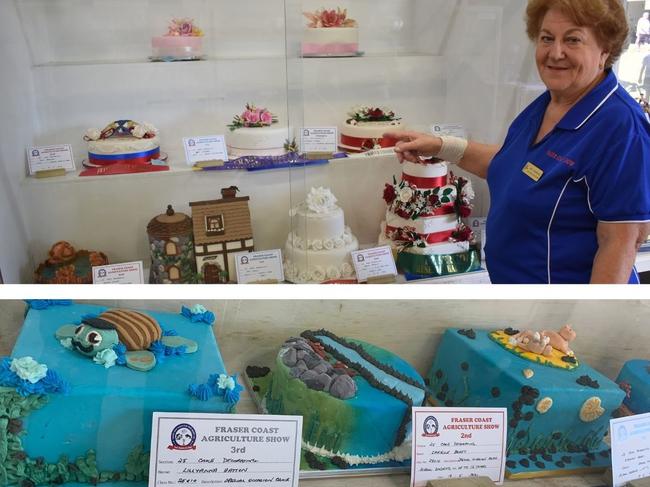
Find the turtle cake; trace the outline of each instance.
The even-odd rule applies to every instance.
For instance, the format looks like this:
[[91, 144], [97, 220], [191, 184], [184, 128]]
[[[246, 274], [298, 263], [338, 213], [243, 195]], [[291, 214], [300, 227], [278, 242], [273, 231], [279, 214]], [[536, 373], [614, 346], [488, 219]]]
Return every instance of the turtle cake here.
[[229, 413], [234, 411], [241, 388], [234, 377], [227, 375], [211, 325], [214, 315], [199, 305], [183, 309], [178, 313], [109, 309], [105, 307], [60, 301], [31, 301], [11, 356], [0, 359], [0, 486], [28, 486], [64, 484], [120, 485], [147, 486], [153, 412]]
[[134, 310], [110, 309], [95, 317], [89, 316], [83, 317], [79, 325], [65, 325], [57, 330], [56, 336], [65, 347], [104, 363], [122, 358], [121, 362], [130, 368], [141, 371], [149, 371], [157, 365], [156, 354], [169, 353], [170, 348], [175, 354], [196, 352], [198, 348], [197, 342], [175, 335], [165, 335], [157, 321], [149, 315]]

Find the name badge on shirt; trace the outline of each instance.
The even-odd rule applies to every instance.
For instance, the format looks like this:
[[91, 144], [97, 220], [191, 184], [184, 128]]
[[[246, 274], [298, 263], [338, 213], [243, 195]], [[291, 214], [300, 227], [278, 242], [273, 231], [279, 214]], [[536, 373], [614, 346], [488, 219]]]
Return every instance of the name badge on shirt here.
[[522, 172], [536, 182], [542, 177], [544, 171], [532, 163], [528, 161], [522, 170]]

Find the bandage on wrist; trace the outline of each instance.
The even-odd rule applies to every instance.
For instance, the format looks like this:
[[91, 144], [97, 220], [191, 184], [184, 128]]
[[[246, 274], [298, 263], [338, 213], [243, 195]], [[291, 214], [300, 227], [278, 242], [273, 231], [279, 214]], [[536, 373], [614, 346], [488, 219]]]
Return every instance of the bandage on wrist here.
[[454, 163], [458, 163], [463, 157], [468, 145], [468, 141], [465, 139], [453, 136], [440, 136], [442, 143], [441, 148], [436, 157], [443, 160]]

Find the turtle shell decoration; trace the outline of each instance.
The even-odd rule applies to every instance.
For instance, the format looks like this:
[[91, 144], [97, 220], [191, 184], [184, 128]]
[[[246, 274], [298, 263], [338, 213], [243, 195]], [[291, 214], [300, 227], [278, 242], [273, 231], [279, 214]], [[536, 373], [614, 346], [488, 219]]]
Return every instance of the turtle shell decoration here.
[[165, 336], [158, 322], [153, 318], [143, 313], [131, 310], [111, 309], [95, 317], [84, 317], [79, 325], [64, 325], [56, 331], [56, 338], [60, 341], [69, 343], [69, 347], [76, 352], [93, 359], [107, 350], [113, 350], [121, 344], [127, 350], [124, 354], [125, 364], [129, 368], [140, 371], [147, 371], [153, 369], [156, 365], [156, 356], [150, 349], [157, 341], [164, 346], [173, 348], [184, 347], [184, 353], [195, 353], [199, 347], [195, 341], [179, 336]]

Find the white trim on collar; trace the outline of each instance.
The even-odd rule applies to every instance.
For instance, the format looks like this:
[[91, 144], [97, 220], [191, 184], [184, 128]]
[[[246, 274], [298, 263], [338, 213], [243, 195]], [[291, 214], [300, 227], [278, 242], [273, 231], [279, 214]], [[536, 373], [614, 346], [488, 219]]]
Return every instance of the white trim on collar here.
[[588, 121], [591, 116], [595, 113], [620, 86], [617, 81], [616, 85], [605, 97], [594, 109], [579, 125], [574, 128], [574, 131], [578, 129]]

